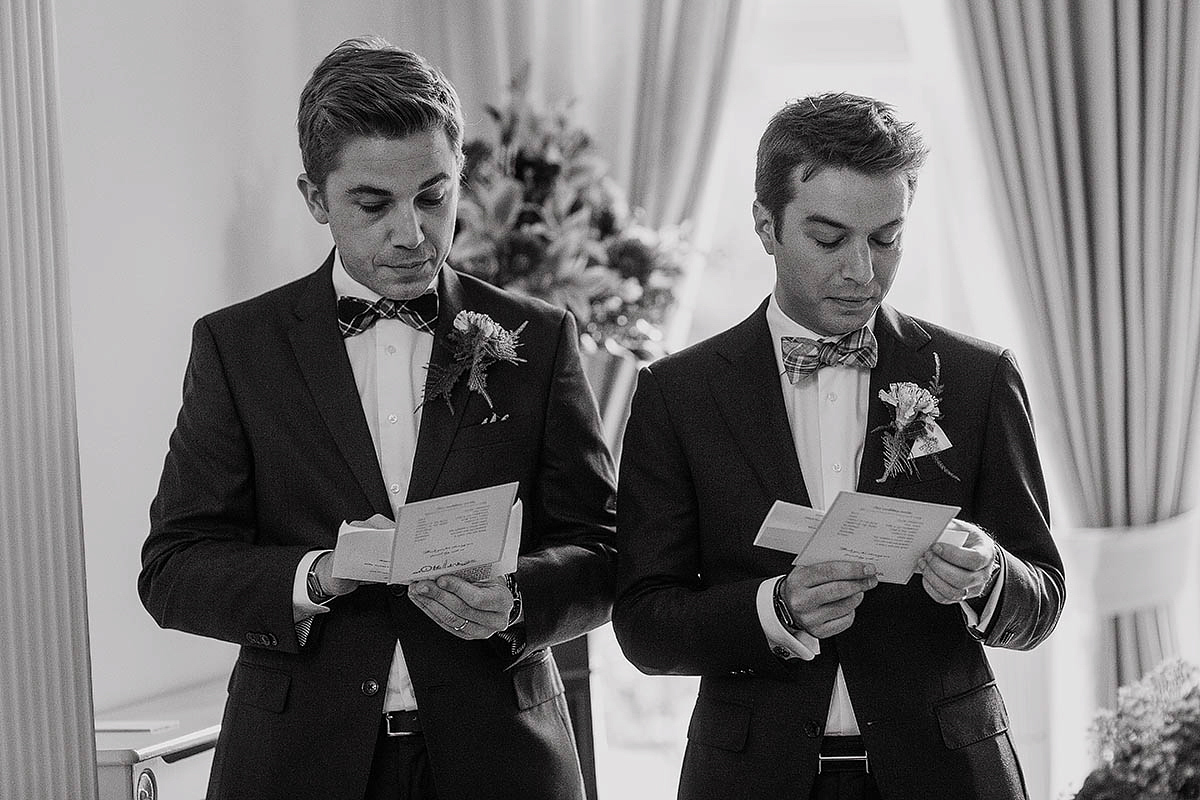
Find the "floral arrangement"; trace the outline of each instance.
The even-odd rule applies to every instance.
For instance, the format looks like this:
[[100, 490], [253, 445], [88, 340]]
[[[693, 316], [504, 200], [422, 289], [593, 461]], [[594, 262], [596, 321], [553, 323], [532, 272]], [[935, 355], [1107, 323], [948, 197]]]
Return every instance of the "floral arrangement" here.
[[607, 174], [608, 166], [596, 151], [589, 135], [571, 122], [568, 105], [547, 114], [534, 108], [527, 98], [524, 74], [513, 80], [506, 106], [486, 108], [493, 124], [491, 134], [465, 143], [466, 164], [452, 259], [456, 267], [502, 287], [567, 308], [575, 317], [584, 338], [596, 343], [614, 342], [648, 358], [661, 353], [662, 329], [675, 302], [675, 286], [692, 251], [684, 227], [650, 229], [629, 208], [625, 194]]
[[877, 482], [881, 483], [895, 476], [916, 473], [915, 458], [928, 455], [942, 471], [955, 480], [960, 480], [936, 454], [950, 445], [936, 421], [940, 417], [939, 400], [943, 388], [940, 382], [940, 357], [934, 352], [934, 374], [927, 390], [911, 382], [891, 383], [888, 389], [879, 391], [879, 399], [894, 409], [893, 420], [888, 424], [876, 429], [882, 431], [884, 447], [884, 472]]
[[487, 368], [498, 360], [516, 364], [525, 361], [516, 354], [520, 334], [527, 323], [523, 323], [513, 331], [506, 330], [486, 314], [464, 310], [457, 313], [447, 337], [451, 352], [451, 360], [448, 367], [430, 363], [431, 381], [428, 394], [420, 405], [432, 398], [443, 397], [452, 411], [450, 398], [453, 388], [462, 375], [467, 374], [468, 389], [482, 395], [490, 407], [494, 407], [487, 390]]
[[1179, 659], [1164, 662], [1140, 680], [1119, 690], [1116, 710], [1101, 711], [1092, 726], [1091, 733], [1101, 765], [1089, 775], [1074, 800], [1163, 800], [1179, 798], [1200, 798], [1200, 668]]

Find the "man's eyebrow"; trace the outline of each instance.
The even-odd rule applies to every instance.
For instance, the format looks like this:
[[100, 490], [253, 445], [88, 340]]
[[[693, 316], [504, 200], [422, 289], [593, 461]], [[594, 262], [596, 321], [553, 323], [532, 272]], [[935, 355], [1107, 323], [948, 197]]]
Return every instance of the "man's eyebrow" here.
[[418, 191], [422, 191], [450, 179], [450, 175], [444, 172], [442, 172], [430, 178], [424, 182], [418, 187]]
[[806, 221], [820, 224], [835, 228], [844, 230], [849, 227], [839, 222], [819, 214], [811, 214], [806, 217]]
[[346, 190], [346, 194], [350, 196], [372, 195], [377, 196], [390, 196], [391, 192], [385, 189], [379, 188], [364, 184], [362, 184]]
[[[842, 223], [819, 214], [812, 214], [805, 217], [806, 221], [823, 225], [841, 230], [848, 230], [848, 226]], [[876, 230], [881, 230], [897, 226], [904, 222], [904, 218], [897, 218], [878, 227]]]
[[[346, 194], [353, 197], [364, 195], [368, 195], [388, 197], [392, 196], [392, 191], [367, 184], [360, 184], [346, 190]], [[442, 172], [426, 180], [418, 187], [417, 191], [420, 192], [439, 184], [450, 178], [449, 174]]]

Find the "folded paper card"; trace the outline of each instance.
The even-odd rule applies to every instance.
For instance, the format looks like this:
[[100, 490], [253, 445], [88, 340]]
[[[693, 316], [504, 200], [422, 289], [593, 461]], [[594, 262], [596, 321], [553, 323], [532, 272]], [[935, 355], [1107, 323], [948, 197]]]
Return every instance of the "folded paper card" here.
[[900, 584], [907, 583], [916, 570], [916, 563], [923, 552], [940, 539], [961, 546], [963, 538], [962, 534], [945, 528], [959, 511], [958, 507], [862, 493], [842, 491], [826, 513], [776, 500], [759, 530], [754, 544], [797, 554], [794, 565], [809, 565], [827, 561], [854, 561], [874, 564], [880, 581]]
[[342, 523], [334, 553], [332, 569], [335, 577], [378, 583], [405, 584], [446, 574], [457, 574], [469, 580], [480, 580], [515, 572], [521, 532], [521, 500], [515, 499], [518, 483], [505, 484], [407, 504], [399, 508], [395, 523], [379, 514], [366, 521]]

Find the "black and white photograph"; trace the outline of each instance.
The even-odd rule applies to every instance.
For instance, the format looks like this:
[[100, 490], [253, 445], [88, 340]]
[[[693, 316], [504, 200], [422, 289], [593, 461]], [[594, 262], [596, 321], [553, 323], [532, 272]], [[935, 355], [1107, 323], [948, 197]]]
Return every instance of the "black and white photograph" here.
[[1, 0], [0, 38], [0, 800], [1200, 800], [1200, 4], [1191, 0], [338, 0]]

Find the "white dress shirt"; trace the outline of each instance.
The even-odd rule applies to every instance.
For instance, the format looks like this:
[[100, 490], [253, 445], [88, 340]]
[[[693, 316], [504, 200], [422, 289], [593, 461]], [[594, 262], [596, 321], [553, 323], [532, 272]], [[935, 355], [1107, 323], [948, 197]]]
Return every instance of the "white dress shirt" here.
[[[801, 470], [813, 510], [824, 510], [840, 491], [855, 491], [857, 487], [868, 413], [870, 370], [855, 367], [824, 366], [793, 385], [785, 372], [780, 339], [785, 336], [798, 336], [816, 340], [841, 338], [821, 336], [797, 323], [785, 314], [772, 293], [766, 313], [780, 377], [780, 385]], [[820, 652], [819, 641], [804, 631], [794, 635], [779, 622], [773, 608], [773, 591], [777, 576], [762, 582], [757, 597], [758, 616], [769, 641], [776, 652], [787, 658], [797, 657], [809, 660]], [[825, 728], [825, 735], [859, 735], [859, 729], [842, 670], [839, 664]], [[999, 578], [981, 616], [965, 602], [960, 603], [968, 624], [984, 631], [995, 609], [1001, 588]], [[874, 315], [866, 326], [873, 326]]]
[[[395, 518], [397, 509], [406, 502], [421, 417], [420, 404], [433, 345], [433, 335], [419, 331], [398, 319], [382, 318], [363, 333], [344, 339], [359, 395], [374, 445]], [[402, 649], [398, 640], [388, 678], [384, 707], [385, 711], [417, 709], [416, 700]], [[299, 564], [293, 589], [293, 605], [297, 620], [331, 610], [308, 600], [307, 573], [313, 561], [325, 551], [314, 551], [305, 555]], [[336, 296], [353, 295], [374, 303], [381, 296], [354, 280], [345, 270], [339, 253], [333, 269], [333, 285]]]

